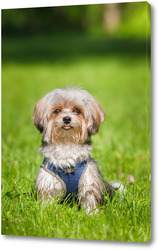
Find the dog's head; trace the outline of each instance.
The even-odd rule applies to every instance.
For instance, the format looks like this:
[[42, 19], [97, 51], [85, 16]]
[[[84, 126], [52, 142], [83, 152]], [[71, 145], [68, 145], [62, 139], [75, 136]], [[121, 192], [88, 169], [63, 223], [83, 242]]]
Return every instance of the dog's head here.
[[105, 117], [105, 114], [99, 103], [85, 90], [72, 88], [65, 89], [56, 89], [46, 95], [37, 102], [35, 106], [33, 119], [35, 125], [42, 135], [44, 142], [51, 143], [80, 143], [84, 143], [88, 137], [94, 134], [98, 131], [100, 125], [103, 121]]

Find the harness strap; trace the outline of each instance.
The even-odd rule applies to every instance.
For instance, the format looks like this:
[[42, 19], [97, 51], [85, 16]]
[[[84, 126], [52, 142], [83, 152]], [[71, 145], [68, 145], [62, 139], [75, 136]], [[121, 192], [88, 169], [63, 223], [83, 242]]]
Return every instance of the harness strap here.
[[43, 168], [48, 172], [51, 174], [55, 173], [55, 175], [59, 176], [64, 182], [66, 186], [66, 196], [70, 194], [75, 194], [77, 197], [78, 190], [78, 186], [80, 178], [87, 164], [87, 160], [85, 160], [81, 162], [77, 162], [75, 166], [65, 167], [63, 168], [57, 167], [52, 163], [48, 162], [46, 158], [45, 158], [41, 166]]

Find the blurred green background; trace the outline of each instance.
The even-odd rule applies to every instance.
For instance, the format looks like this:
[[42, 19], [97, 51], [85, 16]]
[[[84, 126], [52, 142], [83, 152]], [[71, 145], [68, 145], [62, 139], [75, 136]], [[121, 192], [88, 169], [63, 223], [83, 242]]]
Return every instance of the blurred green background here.
[[145, 2], [140, 2], [136, 3], [106, 4], [75, 6], [38, 8], [2, 10], [2, 54], [3, 62], [54, 62], [65, 59], [67, 61], [80, 57], [88, 55], [102, 55], [100, 56], [116, 55], [123, 56], [121, 55], [145, 54], [147, 47], [146, 41], [150, 42], [150, 14], [149, 5]]
[[[105, 4], [77, 6], [35, 8], [2, 10], [2, 234], [74, 238], [133, 241], [146, 242], [150, 237], [150, 101], [150, 5], [146, 2], [138, 2], [137, 3]], [[34, 125], [32, 119], [34, 105], [43, 95], [57, 87], [65, 87], [67, 86], [77, 86], [82, 87], [91, 93], [100, 103], [105, 110], [107, 117], [98, 134], [93, 137], [94, 145], [92, 156], [100, 161], [99, 167], [105, 179], [109, 182], [120, 181], [126, 186], [130, 175], [134, 176], [134, 185], [126, 187], [128, 191], [124, 202], [107, 207], [104, 214], [100, 214], [97, 224], [100, 229], [96, 231], [96, 225], [95, 218], [91, 218], [90, 226], [84, 223], [90, 221], [80, 213], [73, 212], [68, 206], [63, 214], [62, 208], [56, 207], [56, 218], [53, 213], [41, 212], [40, 204], [35, 201], [32, 196], [24, 197], [25, 193], [32, 192], [31, 188], [43, 158], [38, 152], [41, 137]], [[67, 220], [67, 216], [71, 218], [71, 223]], [[102, 221], [107, 221], [103, 226]], [[73, 216], [78, 219], [72, 220]], [[76, 224], [75, 220], [81, 222]]]

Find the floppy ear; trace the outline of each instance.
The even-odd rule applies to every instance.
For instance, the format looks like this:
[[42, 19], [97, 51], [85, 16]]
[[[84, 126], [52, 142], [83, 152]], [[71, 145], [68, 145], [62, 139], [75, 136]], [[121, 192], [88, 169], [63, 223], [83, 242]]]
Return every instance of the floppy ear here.
[[103, 121], [104, 121], [105, 117], [105, 113], [104, 111], [98, 102], [97, 102], [94, 98], [92, 102], [92, 99], [88, 104], [89, 111], [88, 126], [87, 125], [89, 135], [93, 135], [98, 132], [100, 126]]
[[43, 133], [44, 129], [46, 125], [46, 115], [45, 100], [44, 101], [45, 97], [41, 98], [36, 104], [34, 109], [34, 113], [33, 118], [34, 124], [36, 127], [40, 132], [41, 133]]

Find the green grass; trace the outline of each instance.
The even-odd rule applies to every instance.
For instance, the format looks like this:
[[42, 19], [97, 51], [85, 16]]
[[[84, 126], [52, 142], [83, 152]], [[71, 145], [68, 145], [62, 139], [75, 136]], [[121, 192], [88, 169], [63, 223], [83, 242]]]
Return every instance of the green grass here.
[[[147, 242], [150, 238], [150, 206], [151, 201], [149, 177], [150, 173], [150, 68], [146, 61], [145, 54], [110, 54], [110, 52], [101, 54], [93, 53], [67, 58], [58, 58], [58, 60], [48, 60], [38, 57], [38, 60], [28, 61], [22, 53], [25, 49], [26, 41], [18, 39], [16, 43], [12, 40], [3, 41], [3, 54], [4, 58], [2, 68], [2, 234], [11, 235], [36, 236], [59, 238], [88, 239], [114, 241]], [[98, 134], [93, 137], [93, 157], [100, 161], [99, 167], [105, 179], [110, 183], [117, 180], [122, 182], [127, 190], [123, 195], [117, 194], [113, 202], [107, 201], [105, 206], [100, 207], [97, 215], [87, 216], [85, 210], [78, 210], [77, 204], [60, 204], [56, 201], [52, 204], [42, 204], [36, 197], [34, 189], [34, 180], [43, 158], [38, 152], [41, 138], [32, 121], [32, 114], [36, 101], [46, 93], [57, 87], [64, 87], [68, 85], [82, 87], [91, 93], [101, 103], [107, 114], [106, 120], [102, 125]], [[17, 59], [12, 56], [5, 62], [5, 56], [9, 47], [10, 51], [12, 46]], [[136, 180], [133, 184], [127, 185], [128, 174], [132, 174]], [[19, 49], [22, 42], [24, 49]], [[21, 55], [23, 61], [18, 59]]]

